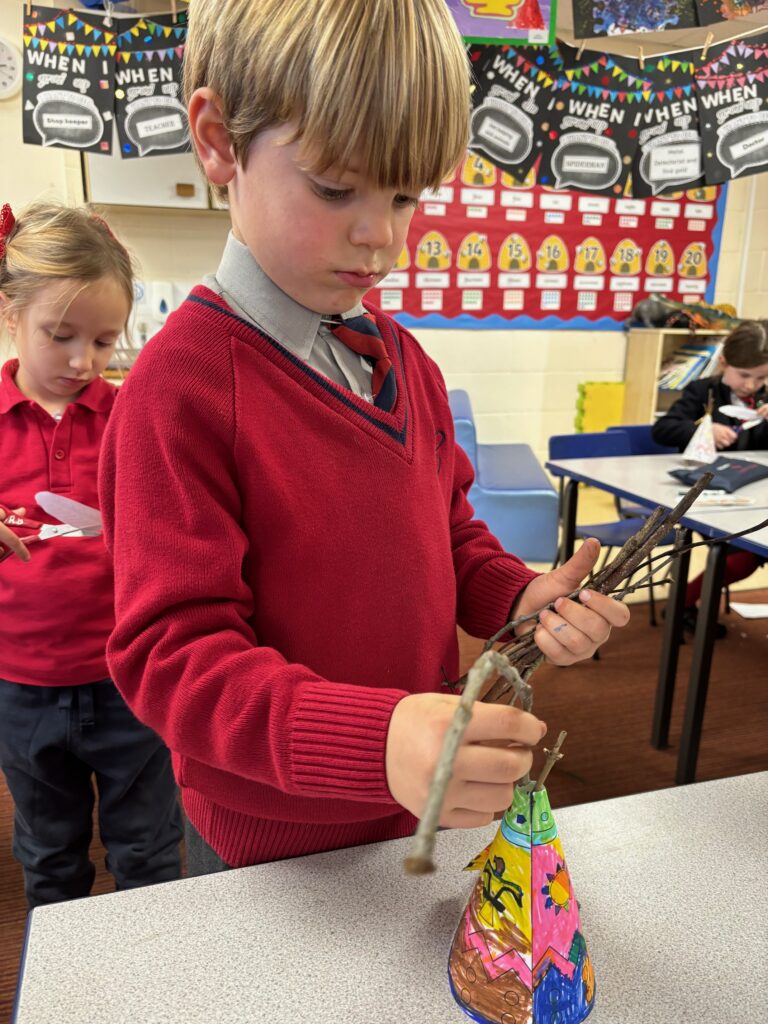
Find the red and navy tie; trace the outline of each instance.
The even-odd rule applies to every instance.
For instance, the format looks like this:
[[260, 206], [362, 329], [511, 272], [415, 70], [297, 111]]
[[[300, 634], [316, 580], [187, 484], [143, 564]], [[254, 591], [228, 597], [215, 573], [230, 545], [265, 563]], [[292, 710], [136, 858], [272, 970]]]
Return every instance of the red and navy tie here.
[[348, 348], [364, 357], [373, 366], [372, 389], [375, 406], [389, 411], [393, 407], [397, 393], [395, 373], [379, 331], [373, 318], [366, 315], [360, 315], [338, 320], [325, 321], [333, 334]]

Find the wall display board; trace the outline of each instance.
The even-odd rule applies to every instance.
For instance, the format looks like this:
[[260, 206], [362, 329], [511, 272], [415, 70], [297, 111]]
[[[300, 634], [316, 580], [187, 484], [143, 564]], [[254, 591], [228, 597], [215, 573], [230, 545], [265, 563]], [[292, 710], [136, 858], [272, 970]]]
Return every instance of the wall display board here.
[[445, 0], [462, 35], [469, 41], [510, 43], [518, 41], [532, 44], [553, 43], [555, 36], [557, 0]]
[[458, 173], [434, 192], [423, 195], [410, 229], [408, 242], [394, 269], [368, 297], [407, 326], [479, 328], [562, 328], [617, 329], [639, 299], [652, 292], [682, 301], [712, 301], [726, 190], [710, 187], [639, 199], [537, 186], [532, 176], [522, 184], [478, 154], [470, 151]]
[[687, 28], [698, 25], [695, 0], [612, 0], [573, 0], [574, 31], [577, 38]]
[[23, 137], [26, 144], [69, 148], [98, 153], [110, 153], [113, 127], [115, 55], [117, 51], [116, 34], [94, 25], [69, 11], [52, 8], [33, 8], [33, 20], [24, 25], [23, 38], [24, 74], [23, 83]]
[[707, 25], [714, 24], [723, 20], [735, 20], [768, 10], [768, 0], [695, 0], [699, 25]]
[[181, 75], [186, 29], [147, 19], [141, 19], [122, 31], [118, 37], [115, 78], [115, 107], [121, 154], [125, 158], [143, 157], [153, 153], [178, 153], [190, 151], [191, 147], [186, 109], [181, 97]]
[[518, 180], [524, 180], [535, 167], [536, 183], [561, 188], [570, 187], [599, 194], [640, 198], [712, 184], [764, 169], [768, 158], [768, 110], [762, 110], [768, 91], [768, 32], [710, 48], [708, 62], [697, 67], [693, 61], [671, 56], [648, 60], [577, 51], [561, 43], [554, 47], [477, 46], [470, 49], [475, 82], [469, 147]]
[[634, 196], [657, 195], [671, 189], [693, 188], [704, 184], [701, 129], [699, 118], [699, 108], [692, 81], [694, 67], [693, 63], [665, 58], [646, 63], [645, 75], [652, 100], [635, 109], [632, 120], [637, 146], [633, 157], [632, 192]]
[[696, 71], [697, 96], [704, 135], [704, 173], [707, 181], [715, 183], [747, 174], [759, 173], [768, 169], [768, 32], [729, 42], [710, 51], [710, 60]]
[[111, 153], [116, 122], [121, 157], [130, 158], [189, 151], [190, 147], [186, 110], [180, 98], [182, 61], [186, 36], [186, 13], [148, 18], [111, 18], [107, 29], [107, 19], [94, 12], [74, 12], [68, 9], [33, 6], [23, 25], [24, 80], [23, 91], [23, 139], [27, 144], [60, 147], [105, 154]]

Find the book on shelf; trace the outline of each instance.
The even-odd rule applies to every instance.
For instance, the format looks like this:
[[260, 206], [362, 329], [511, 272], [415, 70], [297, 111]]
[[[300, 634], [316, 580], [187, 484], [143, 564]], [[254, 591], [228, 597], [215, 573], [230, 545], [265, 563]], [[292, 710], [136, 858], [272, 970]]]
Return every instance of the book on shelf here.
[[723, 344], [722, 339], [713, 339], [708, 341], [694, 342], [687, 342], [681, 345], [662, 360], [658, 381], [658, 388], [662, 390], [682, 390], [688, 383], [701, 377], [711, 376], [716, 371]]

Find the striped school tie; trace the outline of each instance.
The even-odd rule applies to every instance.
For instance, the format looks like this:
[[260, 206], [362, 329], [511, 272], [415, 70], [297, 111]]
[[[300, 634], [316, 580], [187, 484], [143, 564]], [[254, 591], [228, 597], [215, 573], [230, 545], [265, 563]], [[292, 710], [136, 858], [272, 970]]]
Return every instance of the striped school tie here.
[[328, 318], [323, 320], [333, 334], [347, 347], [362, 356], [371, 363], [373, 370], [371, 387], [375, 406], [389, 411], [393, 407], [397, 392], [395, 373], [379, 331], [374, 320], [366, 315], [360, 315], [341, 320]]

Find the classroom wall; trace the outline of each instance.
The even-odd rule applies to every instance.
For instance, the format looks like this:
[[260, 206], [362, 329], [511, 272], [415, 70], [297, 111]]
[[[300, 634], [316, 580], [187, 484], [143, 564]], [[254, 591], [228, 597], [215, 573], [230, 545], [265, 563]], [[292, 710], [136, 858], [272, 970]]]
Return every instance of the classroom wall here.
[[[509, 331], [419, 330], [419, 340], [442, 368], [449, 388], [465, 388], [472, 398], [479, 439], [488, 442], [527, 442], [544, 458], [549, 435], [573, 430], [578, 382], [622, 380], [625, 348], [622, 331], [515, 331], [512, 322]], [[117, 234], [126, 241], [138, 259], [140, 275], [146, 280], [169, 279], [193, 282], [215, 267], [228, 229], [226, 213], [109, 208], [106, 212]], [[768, 174], [731, 183], [729, 188], [715, 301], [736, 303], [744, 239], [748, 240], [742, 316], [768, 316]], [[75, 202], [83, 200], [79, 155], [62, 150], [23, 146], [21, 131], [21, 97], [0, 104], [0, 203], [10, 201], [15, 208], [43, 195]], [[21, 0], [0, 3], [0, 31], [14, 40], [20, 37]]]

